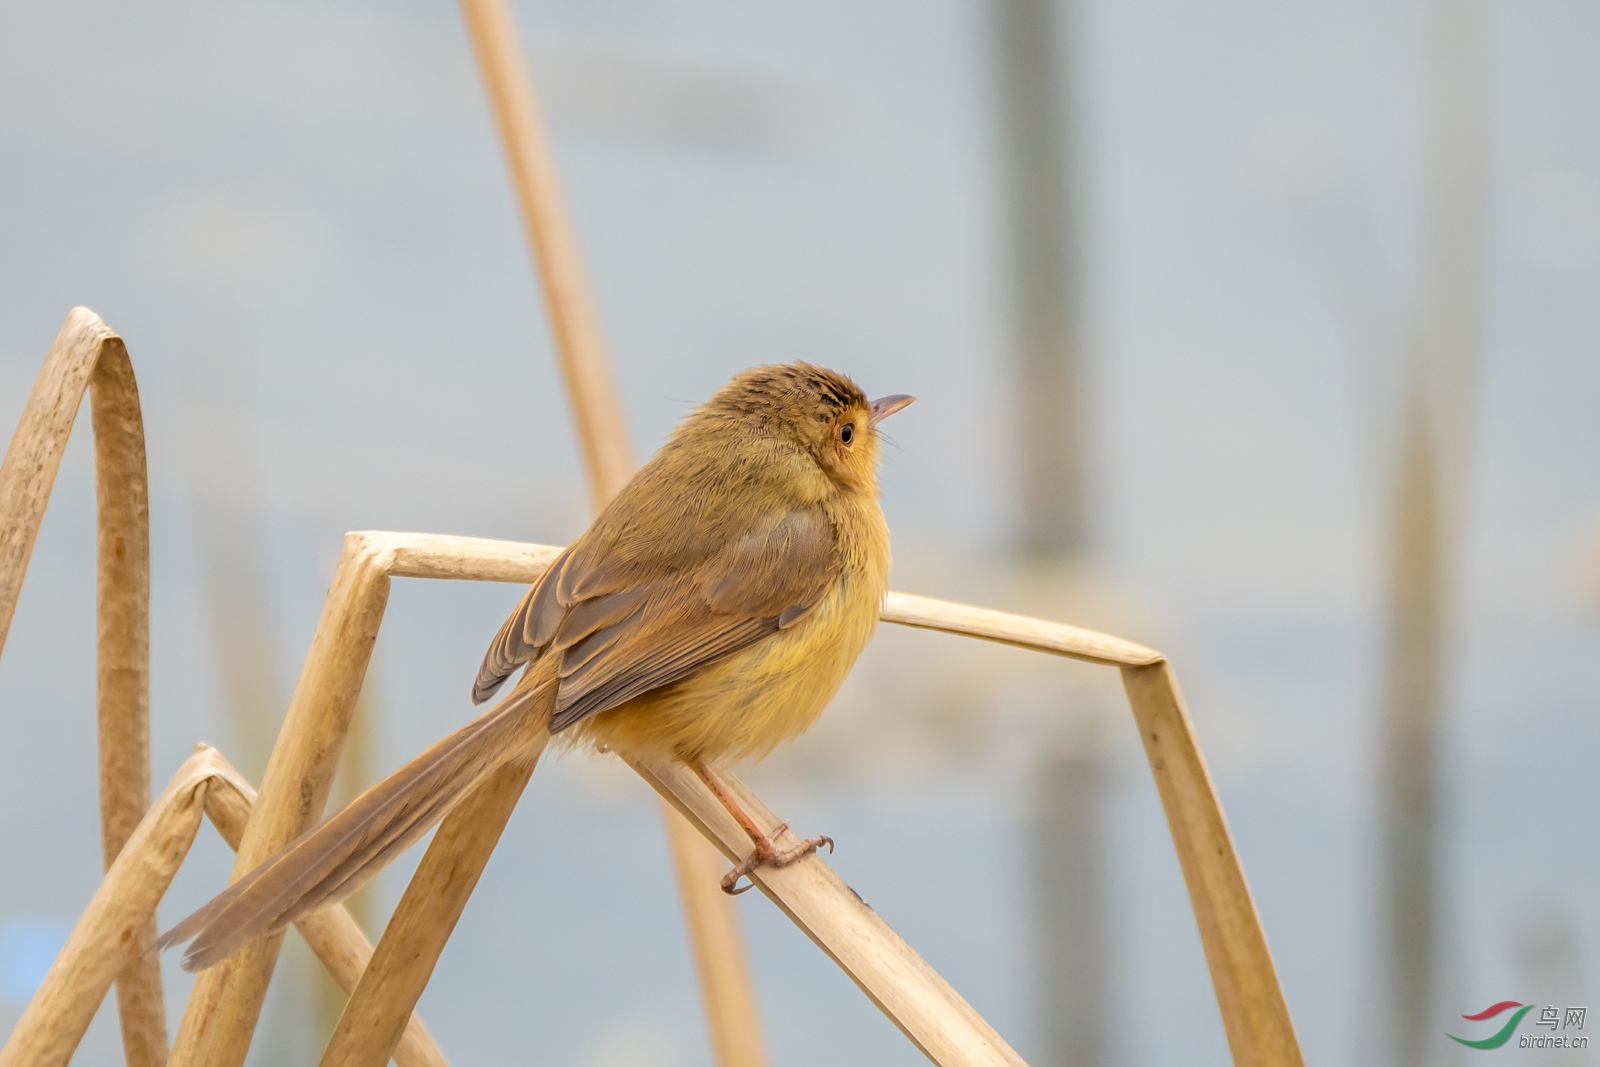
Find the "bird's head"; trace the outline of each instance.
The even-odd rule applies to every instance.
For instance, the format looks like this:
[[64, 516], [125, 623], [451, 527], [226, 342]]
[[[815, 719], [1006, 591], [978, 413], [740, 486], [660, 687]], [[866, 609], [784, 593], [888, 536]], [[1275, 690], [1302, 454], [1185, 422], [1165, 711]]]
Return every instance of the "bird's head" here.
[[849, 377], [831, 370], [799, 361], [751, 368], [737, 375], [705, 405], [710, 410], [754, 427], [761, 432], [780, 435], [800, 445], [833, 480], [853, 490], [875, 488], [879, 438], [878, 423], [913, 402], [914, 397], [896, 394], [871, 401]]

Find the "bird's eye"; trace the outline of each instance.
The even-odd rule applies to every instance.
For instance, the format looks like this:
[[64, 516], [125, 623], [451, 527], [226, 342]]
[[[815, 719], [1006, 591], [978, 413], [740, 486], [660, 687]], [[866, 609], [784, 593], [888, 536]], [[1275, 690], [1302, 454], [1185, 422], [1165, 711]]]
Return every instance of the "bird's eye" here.
[[840, 428], [838, 434], [840, 441], [847, 446], [851, 445], [854, 435], [854, 430], [853, 423], [845, 423]]

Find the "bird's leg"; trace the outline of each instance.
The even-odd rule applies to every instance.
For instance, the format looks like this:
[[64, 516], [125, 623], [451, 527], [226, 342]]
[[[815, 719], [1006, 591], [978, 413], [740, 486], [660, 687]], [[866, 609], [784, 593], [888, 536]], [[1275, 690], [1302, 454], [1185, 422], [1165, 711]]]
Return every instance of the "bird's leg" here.
[[769, 835], [762, 830], [701, 760], [691, 760], [689, 765], [749, 836], [755, 847], [751, 855], [728, 872], [721, 881], [721, 889], [730, 895], [737, 895], [748, 890], [750, 885], [735, 889], [738, 881], [752, 869], [763, 866], [780, 867], [788, 866], [826, 844], [831, 853], [834, 843], [830, 837], [822, 836], [803, 840], [799, 845], [780, 851], [775, 846], [771, 838], [781, 835], [788, 827], [788, 823], [780, 823]]

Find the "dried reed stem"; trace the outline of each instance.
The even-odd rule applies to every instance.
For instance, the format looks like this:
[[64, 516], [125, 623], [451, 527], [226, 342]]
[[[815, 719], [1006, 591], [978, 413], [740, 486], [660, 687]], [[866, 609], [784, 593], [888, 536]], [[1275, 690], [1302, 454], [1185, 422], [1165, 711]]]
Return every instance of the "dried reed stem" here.
[[688, 926], [697, 975], [707, 1009], [709, 1037], [714, 1063], [727, 1067], [761, 1064], [763, 1059], [758, 1009], [739, 922], [728, 920], [729, 898], [717, 888], [723, 871], [721, 856], [688, 820], [662, 800], [669, 847]]
[[[143, 427], [136, 381], [125, 345], [119, 337], [103, 340], [90, 385], [97, 491], [97, 665], [100, 803], [104, 861], [108, 870], [146, 810], [150, 795], [149, 736], [149, 523], [146, 462]], [[129, 1067], [161, 1067], [168, 1059], [166, 1020], [158, 957], [142, 953], [132, 958], [116, 985], [125, 1059]], [[152, 915], [140, 941], [155, 936], [155, 919]]]
[[98, 358], [102, 342], [116, 335], [92, 312], [82, 307], [71, 310], [48, 352], [0, 467], [0, 651], [4, 646], [31, 555], [81, 399]]
[[181, 766], [160, 798], [128, 838], [24, 1012], [0, 1056], [0, 1067], [65, 1067], [114, 980], [127, 971], [130, 960], [155, 957], [143, 951], [149, 940], [155, 909], [190, 848], [200, 822], [208, 781], [233, 774], [213, 749], [202, 747]]
[[[202, 744], [181, 767], [129, 837], [0, 1054], [0, 1067], [54, 1067], [68, 1062], [117, 974], [133, 959], [159, 959], [142, 948], [149, 943], [155, 909], [191, 848], [203, 812], [230, 846], [237, 848], [255, 799], [255, 789], [213, 748]], [[334, 905], [306, 917], [295, 924], [313, 950], [345, 991], [353, 989], [373, 950], [343, 905]], [[399, 1067], [449, 1067], [420, 1019], [413, 1015], [393, 1056]]]
[[[547, 145], [532, 83], [518, 45], [515, 28], [504, 0], [461, 0], [462, 11], [502, 142], [529, 246], [536, 262], [557, 356], [574, 416], [594, 509], [597, 513], [626, 482], [634, 468], [621, 406], [611, 375], [594, 308], [562, 200], [558, 177]], [[681, 823], [674, 809], [663, 803], [662, 814], [702, 991], [714, 1056], [720, 1067], [761, 1067], [763, 1061], [753, 983], [733, 904], [702, 873], [716, 858], [703, 840]]]
[[[85, 388], [90, 388], [97, 488], [97, 657], [99, 788], [104, 863], [108, 870], [150, 803], [148, 734], [149, 584], [148, 502], [144, 440], [137, 388], [125, 344], [92, 312], [82, 307], [71, 310], [42, 366], [0, 469], [0, 648], [4, 644], [37, 534]], [[118, 980], [119, 1014], [127, 1063], [132, 1067], [161, 1067], [167, 1056], [166, 1024], [158, 960], [134, 957]], [[140, 936], [153, 937], [153, 925]]]
[[[236, 880], [316, 822], [322, 811], [387, 601], [389, 582], [381, 552], [359, 534], [349, 534], [318, 627], [267, 768], [258, 800], [244, 831], [232, 876]], [[240, 1067], [245, 1057], [283, 936], [279, 934], [250, 942], [222, 962], [202, 972], [196, 980], [173, 1047], [173, 1067]]]
[[[938, 1062], [949, 1064], [1021, 1063], [1014, 1053], [908, 946], [884, 926], [819, 859], [786, 870], [808, 872], [795, 895], [778, 898], [782, 908], [852, 973], [879, 1005]], [[531, 583], [541, 576], [559, 550], [484, 540], [419, 535], [370, 533], [361, 537], [388, 572], [420, 577], [476, 578]], [[359, 991], [323, 1061], [324, 1067], [381, 1063], [389, 1031], [373, 1022], [381, 1012], [391, 1021], [414, 1001], [444, 940], [439, 933], [430, 941], [413, 918], [398, 944], [415, 945], [426, 967], [405, 982], [378, 976], [378, 959], [386, 957], [387, 930], [369, 975], [375, 991], [364, 999]], [[1021, 642], [1042, 631], [1049, 650], [1086, 648], [1104, 656], [1106, 639], [1064, 626], [1060, 634], [1035, 621], [907, 597], [916, 608], [918, 624], [956, 630], [973, 627], [983, 636], [1003, 635]], [[682, 810], [690, 803], [711, 803], [716, 810], [692, 818], [695, 828], [708, 835], [707, 820], [721, 818], [730, 837], [719, 842], [726, 851], [748, 846], [740, 830], [690, 774], [686, 780], [701, 790], [667, 798]], [[663, 794], [680, 787], [681, 767], [640, 769]], [[739, 1055], [738, 1042], [749, 1037], [712, 1028]], [[729, 782], [759, 813], [766, 811], [730, 776]], [[397, 969], [409, 966], [411, 957], [396, 950]], [[795, 875], [778, 883], [789, 894]], [[715, 886], [715, 879], [705, 872], [700, 884]], [[419, 912], [428, 897], [417, 894]]]
[[[353, 992], [373, 954], [373, 947], [345, 905], [336, 904], [311, 913], [295, 923], [297, 930], [337, 984], [347, 995]], [[205, 813], [229, 846], [237, 850], [256, 797], [255, 792], [242, 777], [236, 775], [230, 778], [214, 778], [205, 798]], [[418, 1015], [412, 1014], [393, 1053], [394, 1062], [400, 1067], [448, 1067], [448, 1063]]]
[[983, 639], [1038, 651], [1050, 652], [1095, 663], [1122, 666], [1142, 666], [1161, 662], [1162, 656], [1158, 652], [1119, 638], [1072, 626], [972, 606], [913, 595], [892, 592], [887, 595], [880, 619], [893, 623]]
[[598, 510], [631, 476], [633, 469], [625, 423], [607, 361], [597, 319], [563, 203], [556, 171], [548, 149], [533, 89], [504, 0], [461, 0], [462, 11], [506, 156], [528, 243], [535, 259], [558, 360], [571, 403], [594, 506]]
[[[1261, 927], [1197, 740], [1168, 665], [1152, 650], [1092, 631], [941, 601], [890, 593], [882, 619], [1122, 667], [1125, 685], [1148, 752], [1197, 918], [1223, 1020], [1237, 1065], [1298, 1065], [1302, 1059]], [[933, 1060], [943, 1064], [1018, 1063], [1015, 1053], [816, 856], [787, 869], [757, 871], [756, 883], [855, 979], [869, 995]], [[411, 576], [532, 583], [540, 577], [559, 550], [507, 542], [413, 534], [371, 533], [360, 535], [391, 571]], [[749, 843], [695, 776], [672, 764], [635, 768], [729, 856], [742, 856]], [[778, 822], [736, 778], [722, 770], [721, 777], [750, 812], [770, 826]]]
[[1303, 1061], [1286, 1004], [1241, 865], [1189, 717], [1170, 666], [1164, 663], [1123, 668], [1122, 676], [1157, 785], [1193, 907], [1235, 1067], [1298, 1067]]
[[321, 1067], [382, 1067], [387, 1063], [451, 933], [533, 771], [533, 763], [503, 765], [445, 818], [399, 903], [321, 1059]]
[[[816, 854], [784, 868], [758, 868], [749, 875], [756, 885], [850, 976], [866, 994], [932, 1062], [947, 1067], [1026, 1067], [1020, 1056]], [[633, 768], [733, 860], [743, 859], [750, 850], [749, 838], [700, 779], [684, 763], [635, 763]], [[715, 771], [746, 812], [769, 834], [781, 822], [752, 792], [723, 768]], [[799, 838], [787, 830], [773, 842], [781, 848], [799, 845]]]
[[[1298, 1065], [1302, 1061], [1267, 946], [1220, 807], [1168, 664], [1157, 662], [1123, 667], [1123, 676], [1161, 794], [1195, 911], [1234, 1060], [1238, 1065]], [[313, 751], [309, 738], [320, 739], [323, 760], [334, 758], [382, 609], [388, 574], [532, 583], [559, 552], [549, 547], [429, 535], [352, 533], [273, 765], [286, 764], [292, 753]], [[1022, 1062], [1003, 1040], [819, 858], [814, 856], [782, 870], [758, 869], [754, 880], [932, 1060], [942, 1065], [1017, 1065]], [[530, 771], [509, 769], [447, 818], [362, 978], [323, 1064], [381, 1064], [389, 1054]], [[895, 597], [885, 611], [885, 619], [1104, 662], [1144, 661], [1153, 652], [1090, 632], [919, 598]], [[738, 827], [693, 774], [675, 763], [634, 767], [731, 859], [749, 847]], [[734, 796], [767, 828], [779, 822], [735, 777], [719, 772]], [[312, 791], [301, 807], [313, 812], [323, 798]], [[226, 988], [210, 1004], [227, 1009]], [[200, 1002], [199, 984], [185, 1021]]]

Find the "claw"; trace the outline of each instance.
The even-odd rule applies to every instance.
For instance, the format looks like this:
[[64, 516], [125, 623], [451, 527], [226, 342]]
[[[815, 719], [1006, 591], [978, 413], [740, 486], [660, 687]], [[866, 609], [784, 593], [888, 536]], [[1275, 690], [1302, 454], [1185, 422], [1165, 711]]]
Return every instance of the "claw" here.
[[[770, 838], [760, 843], [748, 858], [735, 866], [721, 879], [720, 886], [723, 892], [731, 896], [740, 895], [753, 887], [753, 882], [737, 888], [739, 881], [757, 867], [767, 866], [780, 868], [788, 866], [826, 845], [830, 853], [834, 851], [834, 840], [824, 834], [814, 838], [802, 840], [801, 844], [782, 852], [775, 851], [770, 844]], [[781, 824], [771, 832], [771, 837], [776, 838], [787, 828], [787, 824]]]
[[[730, 896], [746, 892], [754, 883], [739, 889], [738, 882], [756, 868], [764, 866], [783, 867], [795, 862], [826, 844], [831, 854], [835, 845], [832, 838], [825, 836], [804, 840], [797, 846], [779, 853], [772, 842], [788, 830], [788, 823], [784, 822], [766, 832], [746, 813], [724, 785], [702, 760], [691, 760], [690, 767], [745, 832], [755, 846], [751, 855], [737, 865], [721, 879], [720, 886]], [[905, 400], [901, 397], [888, 399]]]
[[816, 838], [802, 840], [800, 844], [783, 852], [777, 854], [768, 861], [768, 865], [776, 867], [785, 867], [816, 851], [825, 843], [829, 844], [831, 852], [832, 841], [824, 835]]
[[736, 888], [740, 879], [747, 875], [753, 865], [753, 857], [749, 860], [743, 861], [731, 869], [720, 881], [720, 886], [723, 892], [730, 896], [738, 896], [753, 887], [753, 881], [741, 888]]

